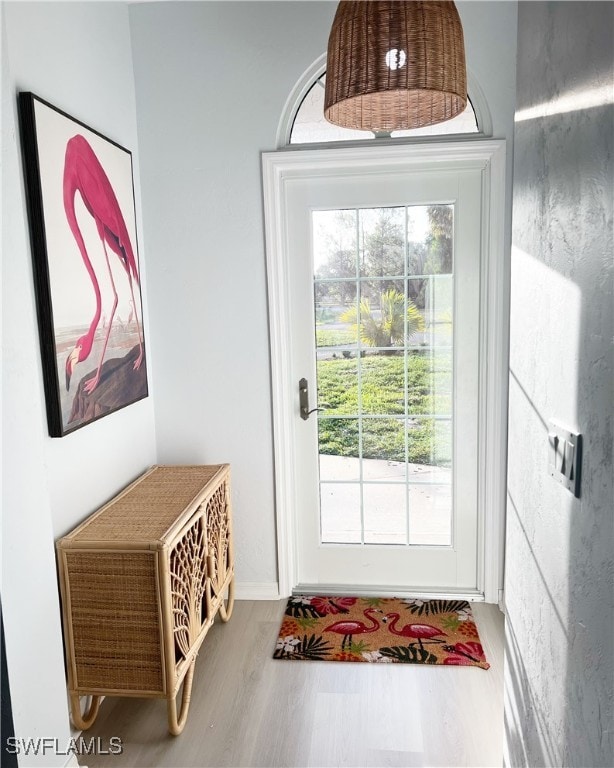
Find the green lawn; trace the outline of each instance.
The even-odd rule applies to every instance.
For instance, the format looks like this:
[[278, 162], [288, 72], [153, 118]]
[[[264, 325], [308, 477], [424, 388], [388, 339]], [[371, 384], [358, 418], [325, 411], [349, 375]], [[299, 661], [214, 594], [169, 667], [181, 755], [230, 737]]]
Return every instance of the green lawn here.
[[358, 341], [357, 335], [357, 330], [334, 329], [330, 330], [316, 328], [316, 342], [318, 348], [334, 346], [340, 346], [354, 344]]
[[[408, 454], [410, 462], [449, 466], [451, 459], [450, 421], [436, 421], [428, 416], [451, 416], [451, 355], [449, 351], [441, 351], [432, 360], [428, 352], [413, 352], [409, 354], [406, 380], [403, 356], [373, 355], [358, 359], [355, 352], [352, 358], [318, 360], [318, 400], [326, 416], [355, 416], [359, 413], [358, 392], [358, 365], [361, 365], [363, 457], [405, 461], [405, 420], [397, 418], [381, 419], [368, 419], [369, 415], [398, 417], [404, 415], [404, 392], [407, 387], [408, 414], [419, 418], [411, 419], [408, 424]], [[357, 418], [331, 419], [320, 419], [319, 433], [320, 453], [357, 457], [359, 453]]]

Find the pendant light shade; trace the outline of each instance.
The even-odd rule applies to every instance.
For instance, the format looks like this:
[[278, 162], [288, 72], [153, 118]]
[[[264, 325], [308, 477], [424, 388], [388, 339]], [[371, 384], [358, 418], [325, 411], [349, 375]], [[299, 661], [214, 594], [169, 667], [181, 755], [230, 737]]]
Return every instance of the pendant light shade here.
[[462, 25], [454, 2], [430, 0], [341, 0], [334, 18], [328, 42], [324, 114], [329, 122], [346, 128], [377, 131], [407, 130], [446, 121], [463, 111], [467, 103], [466, 70]]

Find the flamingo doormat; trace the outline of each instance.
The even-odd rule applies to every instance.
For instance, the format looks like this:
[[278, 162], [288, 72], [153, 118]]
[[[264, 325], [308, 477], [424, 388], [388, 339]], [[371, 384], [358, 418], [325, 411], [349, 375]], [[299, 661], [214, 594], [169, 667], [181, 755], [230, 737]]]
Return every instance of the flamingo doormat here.
[[296, 596], [289, 599], [274, 653], [275, 659], [452, 665], [477, 666], [487, 670], [490, 665], [486, 660], [470, 605], [466, 600], [421, 600], [417, 599]]

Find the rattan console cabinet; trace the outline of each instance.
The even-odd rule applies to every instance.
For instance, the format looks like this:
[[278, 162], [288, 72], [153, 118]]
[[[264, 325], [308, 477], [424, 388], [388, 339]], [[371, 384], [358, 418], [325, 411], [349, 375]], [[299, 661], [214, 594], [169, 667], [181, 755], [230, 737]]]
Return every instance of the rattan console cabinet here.
[[[167, 700], [169, 731], [177, 736], [186, 725], [196, 654], [218, 611], [223, 622], [229, 620], [234, 600], [234, 576], [229, 464], [201, 466], [155, 466], [57, 543], [68, 682], [72, 718], [77, 728], [86, 729], [94, 723], [102, 696], [159, 697]], [[80, 696], [93, 696], [85, 714], [81, 713]], [[180, 709], [177, 713], [177, 697], [183, 683]]]

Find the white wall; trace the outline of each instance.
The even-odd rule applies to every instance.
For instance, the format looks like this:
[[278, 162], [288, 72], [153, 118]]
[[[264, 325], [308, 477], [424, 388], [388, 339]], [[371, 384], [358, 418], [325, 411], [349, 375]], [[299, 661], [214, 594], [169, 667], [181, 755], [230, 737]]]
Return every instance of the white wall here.
[[[135, 100], [127, 6], [114, 3], [5, 3], [3, 9], [2, 111], [2, 185], [3, 431], [3, 535], [2, 594], [8, 665], [16, 733], [25, 737], [58, 737], [61, 745], [69, 736], [54, 553], [54, 541], [156, 460], [152, 396], [63, 438], [51, 439], [47, 432], [29, 240], [17, 126], [16, 93], [28, 89], [134, 151], [138, 211], [140, 207]], [[21, 764], [62, 765], [67, 759], [46, 754]], [[142, 275], [148, 255], [139, 225]]]
[[[246, 593], [272, 594], [277, 579], [267, 304], [260, 166], [260, 151], [275, 149], [275, 138], [284, 103], [300, 76], [325, 50], [336, 2], [176, 2], [131, 5], [130, 12], [135, 71], [144, 219], [148, 242], [149, 294], [156, 389], [156, 426], [160, 461], [230, 461], [233, 473], [238, 582], [253, 588]], [[468, 65], [483, 89], [492, 111], [495, 137], [512, 139], [514, 108], [516, 3], [458, 3], [465, 31]]]
[[[614, 766], [613, 703], [614, 662], [612, 429], [614, 416], [612, 254], [614, 108], [612, 104], [614, 6], [607, 2], [520, 3], [518, 33], [518, 119], [515, 140], [512, 272], [508, 508], [505, 593], [506, 611], [505, 729], [508, 766]], [[581, 499], [576, 499], [547, 474], [548, 421], [555, 418], [584, 436]], [[531, 118], [524, 110], [543, 105], [553, 116]]]

